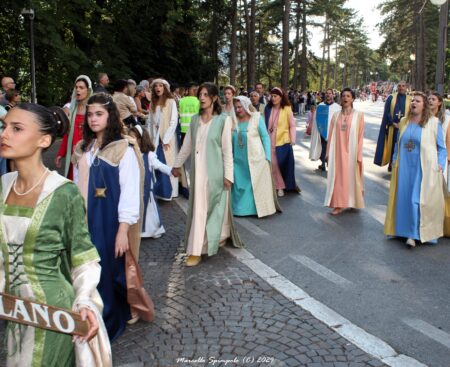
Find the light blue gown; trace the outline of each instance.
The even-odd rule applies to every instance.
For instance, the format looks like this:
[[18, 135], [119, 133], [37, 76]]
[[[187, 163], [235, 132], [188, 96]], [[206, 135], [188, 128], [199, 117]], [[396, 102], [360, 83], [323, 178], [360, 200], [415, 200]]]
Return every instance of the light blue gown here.
[[[239, 123], [239, 130], [242, 137], [241, 147], [238, 140], [238, 132], [234, 129], [232, 136], [234, 168], [234, 182], [232, 188], [232, 207], [233, 215], [244, 216], [257, 215], [252, 185], [248, 160], [247, 136], [248, 126], [248, 122]], [[258, 125], [258, 129], [264, 149], [266, 159], [270, 162], [271, 158], [270, 143], [270, 139], [263, 118], [261, 117]]]
[[[406, 129], [401, 138], [399, 144], [395, 145], [393, 161], [397, 161], [398, 151], [400, 145], [400, 158], [398, 172], [396, 212], [396, 224], [395, 229], [397, 237], [411, 238], [420, 241], [420, 233], [419, 229], [420, 223], [420, 194], [422, 178], [422, 171], [420, 159], [420, 149], [422, 129], [419, 125], [409, 124]], [[438, 161], [439, 167], [445, 167], [447, 157], [442, 128], [438, 123], [437, 143]], [[411, 138], [415, 148], [409, 151], [406, 145]], [[430, 243], [436, 243], [438, 240], [434, 240]]]

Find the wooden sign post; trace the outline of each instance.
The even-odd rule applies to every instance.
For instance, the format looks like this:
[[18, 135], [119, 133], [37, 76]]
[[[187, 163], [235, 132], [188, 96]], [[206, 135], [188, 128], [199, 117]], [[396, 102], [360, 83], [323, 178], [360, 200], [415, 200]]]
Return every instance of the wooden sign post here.
[[74, 312], [66, 309], [55, 307], [6, 294], [0, 292], [0, 319], [11, 321], [39, 328], [50, 330], [61, 333], [73, 335], [78, 335], [82, 336], [86, 335], [89, 329], [89, 322], [82, 320], [80, 314]]

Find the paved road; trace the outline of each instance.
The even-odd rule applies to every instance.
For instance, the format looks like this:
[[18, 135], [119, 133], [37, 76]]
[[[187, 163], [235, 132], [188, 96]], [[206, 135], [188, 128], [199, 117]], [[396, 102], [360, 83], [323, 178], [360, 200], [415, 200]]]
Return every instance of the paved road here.
[[401, 241], [387, 239], [382, 232], [388, 194], [389, 178], [386, 169], [372, 164], [383, 107], [383, 103], [359, 102], [354, 107], [365, 112], [366, 121], [364, 151], [366, 209], [349, 211], [336, 218], [328, 215], [329, 208], [323, 207], [327, 175], [316, 170], [318, 163], [309, 161], [308, 154], [310, 140], [304, 137], [304, 119], [298, 122], [298, 144], [295, 150], [297, 179], [302, 189], [302, 196], [289, 195], [281, 199], [283, 214], [264, 219], [248, 218], [241, 221], [240, 231], [249, 251], [255, 256], [316, 298], [367, 331], [387, 342], [397, 350], [431, 366], [450, 367], [450, 253], [449, 240], [442, 238], [436, 246], [424, 245], [410, 251]]

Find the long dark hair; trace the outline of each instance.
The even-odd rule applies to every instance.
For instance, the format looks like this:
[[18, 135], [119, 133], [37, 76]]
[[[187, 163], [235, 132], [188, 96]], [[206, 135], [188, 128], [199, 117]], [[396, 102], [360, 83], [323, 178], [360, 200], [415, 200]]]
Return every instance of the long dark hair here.
[[52, 107], [48, 108], [38, 104], [28, 103], [19, 103], [15, 108], [23, 110], [34, 114], [36, 121], [39, 126], [39, 130], [42, 134], [51, 136], [51, 143], [49, 147], [42, 150], [45, 151], [53, 144], [56, 138], [63, 137], [68, 131], [70, 124], [69, 120], [66, 114], [62, 108], [58, 107]]
[[[197, 98], [199, 98], [201, 90], [205, 88], [207, 92], [209, 97], [213, 100], [213, 97], [217, 97], [216, 101], [213, 104], [213, 113], [220, 115], [222, 112], [222, 106], [220, 102], [219, 93], [218, 87], [213, 83], [209, 82], [204, 82], [206, 83], [201, 84], [197, 92]], [[201, 109], [199, 114], [201, 115], [203, 113], [203, 109]]]
[[437, 92], [435, 91], [430, 92], [430, 94], [438, 98], [439, 102], [441, 102], [441, 106], [438, 111], [437, 114], [437, 116], [441, 123], [444, 123], [446, 118], [445, 104], [444, 101], [443, 97]]
[[[172, 99], [174, 98], [172, 93], [171, 92], [164, 83], [154, 83], [153, 81], [151, 88], [151, 109], [154, 113], [156, 111], [156, 107], [160, 101], [161, 98], [161, 102], [160, 104], [161, 106], [165, 106], [168, 99]], [[162, 84], [163, 86], [163, 93], [160, 97], [156, 95], [155, 88], [156, 84]]]
[[[276, 94], [281, 96], [280, 107], [283, 108], [287, 106], [291, 106], [287, 93], [286, 93], [280, 88], [277, 87], [272, 89], [271, 94]], [[271, 99], [270, 99], [267, 104], [269, 108], [272, 108], [273, 107], [273, 103]], [[275, 89], [276, 93], [272, 93]]]
[[121, 121], [118, 109], [111, 96], [105, 93], [99, 93], [91, 96], [88, 101], [83, 128], [83, 142], [81, 146], [83, 151], [87, 151], [92, 141], [96, 138], [96, 134], [90, 129], [88, 122], [88, 110], [90, 105], [97, 104], [101, 105], [108, 113], [107, 125], [104, 134], [101, 149], [102, 149], [110, 143], [122, 138], [123, 125]]
[[139, 146], [142, 153], [147, 153], [151, 151], [155, 151], [155, 147], [152, 141], [149, 133], [145, 127], [141, 126], [142, 131], [142, 135], [141, 136], [140, 132], [137, 127], [133, 126], [129, 128], [128, 127], [128, 132], [133, 134], [135, 136]]

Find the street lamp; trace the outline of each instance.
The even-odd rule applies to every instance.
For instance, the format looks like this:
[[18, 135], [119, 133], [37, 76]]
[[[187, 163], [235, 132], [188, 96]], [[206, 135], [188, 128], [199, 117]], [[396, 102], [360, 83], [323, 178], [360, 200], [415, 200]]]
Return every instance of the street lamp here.
[[30, 55], [31, 63], [30, 61], [31, 69], [32, 88], [31, 99], [32, 103], [36, 103], [36, 89], [35, 66], [34, 42], [33, 22], [35, 14], [34, 15], [34, 10], [32, 8], [28, 9], [24, 8], [21, 12], [21, 13], [24, 17], [28, 17], [28, 18], [30, 22]]
[[430, 0], [432, 4], [433, 4], [440, 7], [441, 6], [448, 0]]
[[268, 34], [267, 40], [269, 43], [269, 44], [273, 45], [277, 44], [278, 40], [279, 40], [277, 36], [274, 34], [270, 34], [269, 36]]
[[410, 56], [410, 60], [413, 61], [417, 60], [416, 59], [416, 55], [415, 54], [411, 54]]

